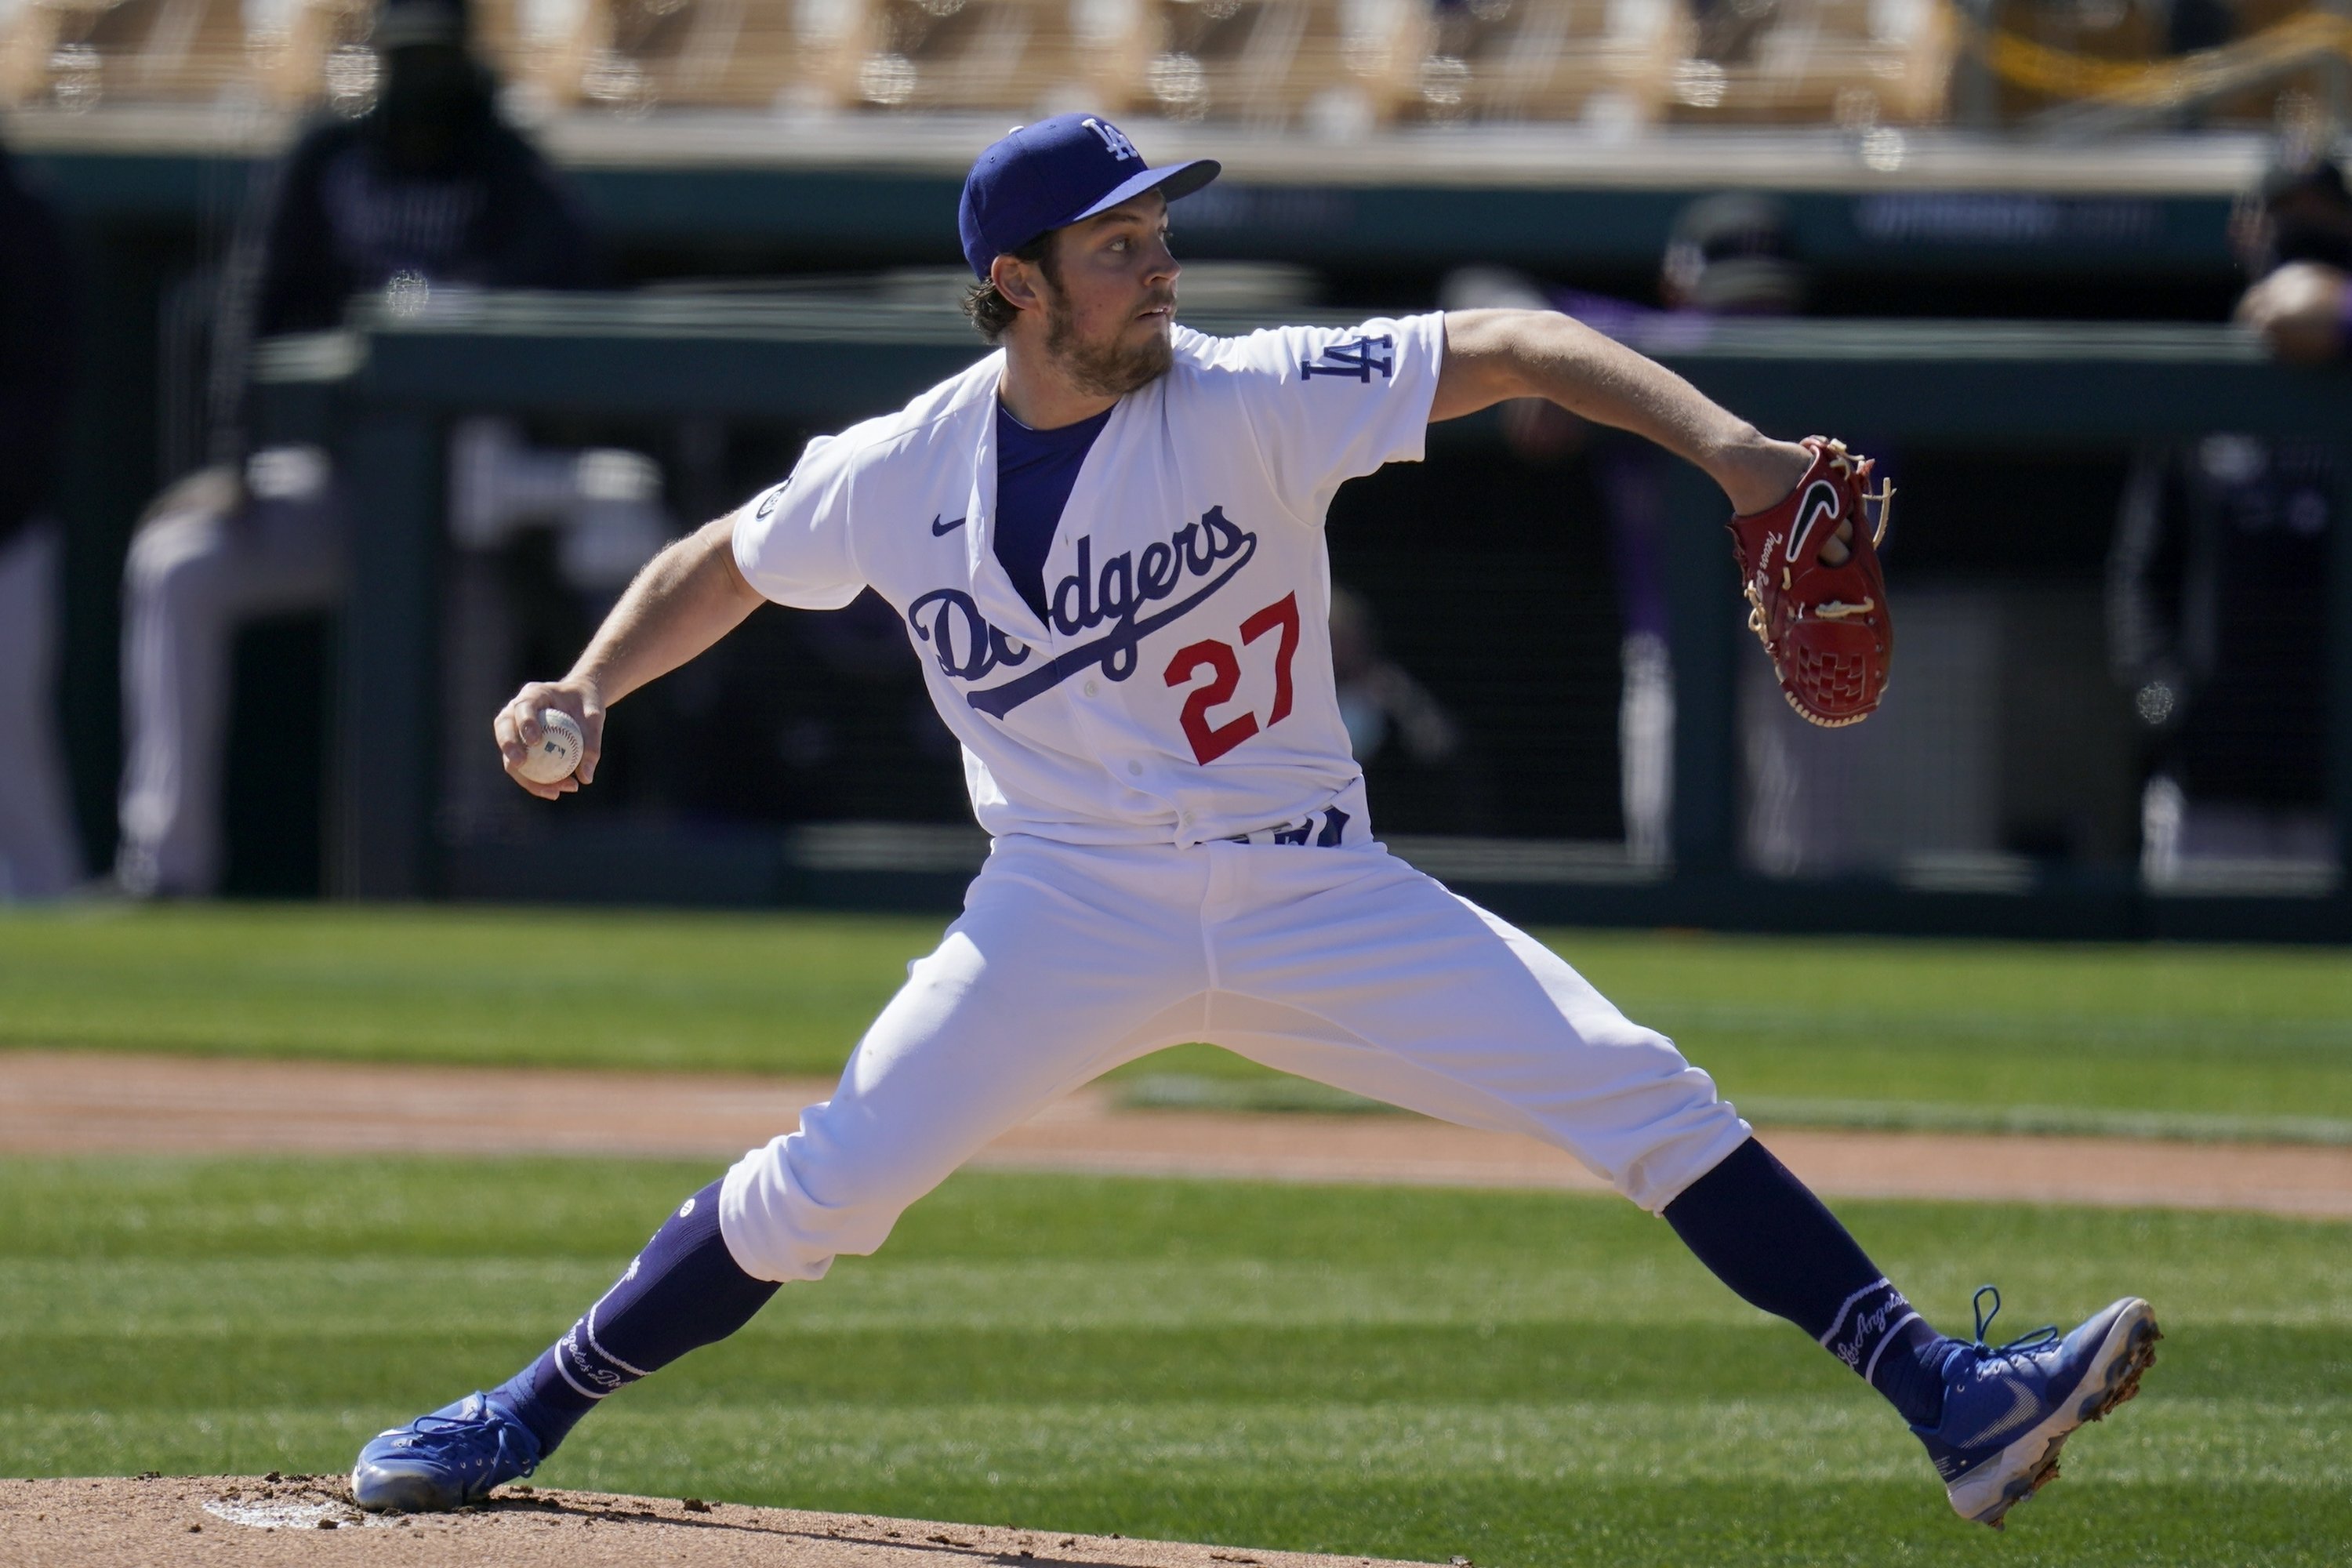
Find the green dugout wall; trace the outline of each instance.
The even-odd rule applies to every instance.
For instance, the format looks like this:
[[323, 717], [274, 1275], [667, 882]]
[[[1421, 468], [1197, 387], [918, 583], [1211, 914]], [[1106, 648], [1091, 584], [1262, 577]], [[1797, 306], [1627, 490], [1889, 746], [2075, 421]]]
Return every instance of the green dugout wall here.
[[[817, 422], [887, 408], [971, 359], [962, 323], [930, 308], [843, 300], [511, 296], [449, 299], [407, 315], [371, 308], [351, 331], [274, 344], [265, 367], [279, 426], [327, 434], [360, 511], [355, 577], [369, 585], [343, 619], [340, 724], [364, 710], [369, 760], [334, 778], [331, 861], [335, 889], [362, 898], [545, 893], [551, 860], [575, 868], [562, 891], [617, 897], [693, 896], [698, 856], [733, 896], [944, 900], [959, 879], [944, 871], [852, 883], [793, 872], [780, 848], [745, 881], [745, 843], [550, 840], [502, 868], [495, 852], [454, 866], [433, 837], [435, 608], [445, 422], [461, 408], [609, 415], [698, 413], [734, 418]], [[2026, 451], [2200, 436], [2219, 426], [2263, 436], [2352, 440], [2352, 371], [2281, 368], [2250, 337], [2227, 327], [1754, 321], [1701, 329], [1669, 318], [1636, 344], [1770, 428], [1870, 428], [1881, 440], [1939, 440]], [[1469, 889], [1520, 918], [1869, 931], [1980, 931], [2019, 934], [2338, 940], [2352, 935], [2352, 879], [2316, 897], [2154, 898], [2134, 886], [2051, 879], [1997, 894], [1924, 891], [1873, 880], [1792, 882], [1745, 875], [1737, 866], [1735, 659], [1748, 656], [1719, 529], [1721, 500], [1696, 470], [1677, 469], [1667, 565], [1677, 674], [1674, 867], [1660, 876], [1523, 879]], [[2329, 662], [2331, 799], [2342, 854], [2352, 838], [2352, 531], [2336, 530]], [[1239, 321], [1198, 320], [1202, 331], [1243, 331]]]
[[[1441, 132], [1343, 146], [1248, 140], [1210, 128], [1139, 130], [1153, 156], [1220, 155], [1228, 177], [1183, 209], [1187, 257], [1299, 261], [1341, 278], [1428, 277], [1461, 261], [1506, 261], [1556, 277], [1639, 276], [1654, 264], [1675, 213], [1694, 195], [1733, 184], [1782, 195], [1805, 256], [1830, 276], [2116, 309], [2117, 300], [2225, 301], [2234, 283], [2227, 215], [2266, 154], [2258, 139], [2203, 135], [2063, 148], [1918, 133], [1899, 168], [1870, 168], [1838, 134], [1663, 135], [1622, 144], [1557, 132]], [[826, 420], [890, 405], [971, 352], [960, 323], [825, 308], [814, 324], [791, 308], [650, 301], [482, 302], [471, 319], [371, 320], [343, 343], [341, 368], [281, 355], [275, 373], [362, 471], [404, 477], [377, 493], [370, 545], [394, 577], [424, 573], [436, 504], [417, 477], [435, 470], [441, 422], [456, 401], [558, 412]], [[169, 287], [226, 242], [256, 167], [287, 135], [284, 122], [200, 110], [15, 115], [0, 132], [59, 197], [80, 233], [88, 343], [64, 509], [72, 523], [66, 702], [79, 805], [93, 852], [108, 850], [117, 758], [115, 609], [122, 548], [157, 483], [158, 331]], [[1775, 426], [1866, 427], [1874, 438], [2053, 448], [2234, 427], [2332, 435], [2352, 429], [2341, 376], [2278, 371], [2223, 329], [1824, 323], [1648, 346], [1728, 401]], [[569, 120], [539, 132], [618, 246], [654, 270], [787, 266], [805, 270], [953, 262], [952, 208], [962, 160], [1001, 125], [948, 120], [797, 124], [759, 117], [663, 120]], [[2039, 885], [2026, 899], [1752, 882], [1732, 871], [1730, 692], [1687, 680], [1677, 746], [1676, 872], [1669, 879], [1512, 883], [1488, 891], [1496, 905], [1530, 917], [1793, 926], [2304, 936], [2352, 934], [2342, 893], [2332, 900], [2147, 900], [2128, 887]], [[419, 778], [363, 800], [347, 781], [333, 789], [332, 885], [364, 895], [528, 892], [492, 868], [440, 865], [424, 826]], [[958, 879], [949, 873], [828, 879], [730, 847], [697, 874], [691, 847], [647, 842], [602, 852], [618, 882], [571, 890], [656, 896], [943, 898]], [[1720, 668], [1738, 650], [1712, 526], [1683, 529], [1694, 554], [1676, 577], [1679, 668]], [[432, 653], [429, 621], [344, 627], [347, 691], [367, 658]], [[2345, 812], [2344, 638], [2335, 658], [2336, 810]], [[399, 722], [429, 741], [427, 687]], [[1679, 504], [1695, 519], [1713, 504], [1695, 478]]]

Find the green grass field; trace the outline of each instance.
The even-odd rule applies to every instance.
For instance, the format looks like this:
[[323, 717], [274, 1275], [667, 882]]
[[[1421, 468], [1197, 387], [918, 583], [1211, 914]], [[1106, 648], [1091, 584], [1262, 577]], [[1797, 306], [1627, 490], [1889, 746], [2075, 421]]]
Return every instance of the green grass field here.
[[[1615, 1201], [1525, 1194], [971, 1176], [917, 1205], [887, 1251], [785, 1294], [746, 1332], [617, 1399], [541, 1473], [549, 1483], [1506, 1565], [1567, 1563], [2336, 1563], [2352, 1531], [2352, 1227], [2246, 1217], [1893, 1205], [1849, 1205], [1861, 1238], [1946, 1326], [1964, 1328], [1970, 1288], [1999, 1279], [2020, 1331], [2133, 1290], [2157, 1300], [2170, 1336], [2143, 1398], [2071, 1450], [2066, 1478], [2001, 1537], [1957, 1521], [1900, 1423], [1802, 1337], [1730, 1299], [1650, 1219]], [[656, 1163], [104, 1160], [0, 1163], [0, 1474], [340, 1469], [368, 1433], [509, 1373], [598, 1292], [668, 1205], [711, 1173]], [[941, 922], [865, 918], [242, 907], [0, 915], [0, 1045], [375, 1059], [828, 1073]], [[2330, 952], [2032, 946], [1555, 931], [1548, 939], [1634, 1016], [1670, 1031], [1747, 1107], [1788, 1121], [2041, 1125], [2352, 1142], [2352, 967]], [[1129, 1089], [1277, 1100], [1301, 1091], [1203, 1047], [1139, 1063]], [[513, 1033], [509, 1021], [556, 986], [572, 999], [577, 1032], [557, 1039]]]
[[[2337, 1564], [2352, 1530], [2352, 1228], [2233, 1216], [1856, 1204], [1848, 1215], [1864, 1242], [1948, 1326], [1981, 1277], [2003, 1283], [2015, 1332], [2136, 1289], [2158, 1301], [2169, 1335], [2143, 1397], [2070, 1447], [2065, 1478], [1998, 1535], [1953, 1518], [1915, 1444], [1878, 1400], [1793, 1331], [1742, 1306], [1709, 1281], [1660, 1223], [1611, 1199], [1418, 1190], [1320, 1189], [969, 1174], [914, 1208], [885, 1252], [782, 1294], [748, 1331], [617, 1397], [541, 1474], [551, 1484], [1431, 1559], [1463, 1553], [1491, 1568], [1572, 1563]], [[668, 1205], [709, 1173], [658, 1163], [100, 1160], [0, 1164], [0, 1474], [338, 1470], [372, 1431], [510, 1372], [599, 1291]]]
[[[734, 915], [247, 906], [0, 915], [0, 1044], [470, 1063], [584, 1062], [612, 1066], [830, 1073], [942, 921], [813, 914]], [[2019, 944], [1556, 931], [1544, 936], [1633, 1017], [1671, 1033], [1744, 1107], [1780, 1122], [1997, 1125], [2352, 1142], [2352, 967], [2336, 950]], [[1241, 1093], [1263, 1076], [1223, 1053], [1189, 1048], [1135, 1069], [1222, 1079]], [[572, 1000], [576, 1030], [558, 1037], [513, 1030], [516, 1014], [554, 986]]]

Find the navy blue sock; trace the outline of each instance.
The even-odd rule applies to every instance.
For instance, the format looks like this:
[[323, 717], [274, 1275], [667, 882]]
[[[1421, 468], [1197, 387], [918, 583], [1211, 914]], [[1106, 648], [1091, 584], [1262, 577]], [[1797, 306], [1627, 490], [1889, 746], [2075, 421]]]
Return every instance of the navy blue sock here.
[[1940, 1367], [1949, 1343], [1931, 1328], [1869, 1258], [1833, 1215], [1759, 1142], [1752, 1138], [1668, 1204], [1663, 1214], [1692, 1252], [1732, 1290], [1752, 1305], [1794, 1322], [1870, 1383], [1914, 1425], [1932, 1427], [1940, 1420], [1944, 1386]]
[[494, 1393], [538, 1438], [543, 1454], [552, 1452], [577, 1422], [602, 1399], [694, 1349], [721, 1340], [743, 1326], [777, 1290], [777, 1284], [750, 1277], [735, 1263], [719, 1233], [718, 1207], [720, 1184], [716, 1181], [687, 1200], [656, 1231], [618, 1282], [559, 1341]]

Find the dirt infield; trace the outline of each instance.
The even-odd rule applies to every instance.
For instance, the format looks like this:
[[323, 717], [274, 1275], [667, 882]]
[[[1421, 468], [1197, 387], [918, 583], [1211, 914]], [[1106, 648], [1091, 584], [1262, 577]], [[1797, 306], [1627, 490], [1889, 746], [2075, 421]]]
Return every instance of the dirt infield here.
[[[524, 1069], [476, 1069], [64, 1052], [0, 1051], [0, 1154], [246, 1152], [511, 1153], [530, 1152], [726, 1160], [797, 1123], [799, 1110], [831, 1092], [832, 1080]], [[1783, 1160], [1824, 1194], [2246, 1210], [2310, 1217], [2352, 1218], [2352, 1149], [2070, 1137], [1773, 1130], [1768, 1139]], [[1099, 1088], [1071, 1096], [986, 1148], [972, 1163], [1000, 1168], [1296, 1181], [1598, 1190], [1601, 1184], [1567, 1154], [1519, 1136], [1470, 1131], [1414, 1117], [1121, 1109]]]
[[683, 1562], [717, 1568], [959, 1568], [982, 1563], [1033, 1568], [1390, 1568], [1380, 1561], [752, 1507], [739, 1504], [509, 1488], [484, 1506], [447, 1515], [368, 1515], [352, 1507], [343, 1477], [0, 1479], [0, 1565], [146, 1568], [158, 1564], [402, 1564], [405, 1568], [636, 1568]]

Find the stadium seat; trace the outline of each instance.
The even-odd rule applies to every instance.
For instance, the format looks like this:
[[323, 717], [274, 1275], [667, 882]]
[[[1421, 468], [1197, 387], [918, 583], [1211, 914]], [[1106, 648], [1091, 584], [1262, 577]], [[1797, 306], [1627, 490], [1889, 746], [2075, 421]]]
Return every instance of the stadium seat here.
[[[2168, 16], [2162, 0], [2103, 0], [2096, 4], [2053, 5], [2040, 0], [1996, 0], [1990, 10], [1991, 27], [2068, 54], [2122, 62], [2154, 61], [2165, 52]], [[2002, 120], [2015, 121], [2058, 105], [2063, 100], [2010, 82], [2000, 84], [1998, 102]]]
[[1069, 6], [1062, 0], [575, 0], [572, 6], [535, 7], [538, 27], [521, 40], [520, 77], [557, 103], [629, 111], [666, 109], [1028, 109], [1053, 97], [1083, 97]]
[[1688, 54], [1675, 67], [1669, 92], [1675, 120], [1706, 123], [1834, 122], [1852, 126], [1934, 121], [1944, 114], [1956, 38], [1949, 13], [1937, 0], [1701, 0], [1690, 15]]
[[1122, 100], [1177, 119], [1214, 119], [1271, 129], [1308, 125], [1328, 135], [1352, 135], [1394, 117], [1412, 99], [1431, 34], [1431, 18], [1420, 0], [1147, 0], [1139, 20], [1148, 59], [1141, 76], [1119, 82]]
[[1408, 116], [1419, 120], [1580, 120], [1606, 123], [1641, 123], [1659, 118], [1685, 35], [1682, 12], [1673, 0], [1475, 0], [1438, 8], [1432, 51], [1418, 72]]
[[0, 103], [47, 103], [83, 111], [107, 102], [208, 101], [251, 95], [255, 89], [246, 58], [245, 26], [238, 0], [21, 0], [13, 9], [0, 5]]
[[[1659, 121], [1717, 126], [1833, 123], [1858, 130], [1941, 121], [1965, 22], [1947, 0], [474, 0], [474, 37], [522, 111], [987, 111], [1022, 120], [1077, 106], [1348, 139], [1389, 124], [1517, 121], [1629, 127]], [[373, 100], [377, 67], [368, 41], [378, 0], [0, 0], [0, 107], [39, 105], [76, 111], [139, 102], [300, 108], [325, 102], [352, 112]], [[1991, 0], [1986, 27], [2048, 52], [1992, 89], [1998, 117], [2019, 123], [2068, 104], [2085, 61], [2167, 71], [2168, 56], [2252, 36], [2308, 10], [2308, 0], [2234, 0], [2227, 9], [2189, 14], [2158, 0]], [[2152, 118], [2177, 125], [2292, 126], [2324, 117], [2332, 68], [2325, 61], [2210, 81]]]
[[1099, 38], [1114, 42], [1124, 29], [1127, 6], [1073, 4], [1071, 0], [872, 0], [867, 47], [856, 68], [852, 101], [878, 109], [1002, 110], [1026, 119], [1038, 111], [1087, 106], [1092, 100], [1080, 46], [1080, 24]]
[[521, 38], [520, 75], [557, 103], [635, 111], [656, 109], [1003, 109], [1021, 113], [1088, 101], [1093, 71], [1085, 62], [1120, 47], [1118, 0], [575, 0], [569, 26], [564, 5], [536, 8], [539, 28]]
[[824, 8], [794, 5], [788, 0], [558, 0], [522, 7], [512, 70], [518, 84], [558, 107], [583, 106], [634, 114], [659, 108], [769, 108], [793, 77], [794, 63], [805, 58], [794, 36], [793, 13]]
[[328, 101], [353, 107], [373, 94], [378, 65], [365, 41], [372, 27], [373, 6], [369, 0], [277, 0], [273, 3], [247, 3], [244, 7], [247, 55], [255, 86], [265, 100], [289, 107]]

